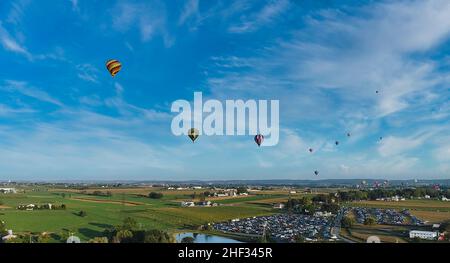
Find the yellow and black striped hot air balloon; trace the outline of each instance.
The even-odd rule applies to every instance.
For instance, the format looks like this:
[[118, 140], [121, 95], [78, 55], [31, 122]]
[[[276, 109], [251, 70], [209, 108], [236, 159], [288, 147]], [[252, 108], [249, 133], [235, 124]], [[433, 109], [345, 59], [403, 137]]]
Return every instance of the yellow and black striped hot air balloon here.
[[113, 78], [121, 69], [122, 67], [122, 64], [117, 60], [113, 59], [106, 61], [106, 67], [107, 69], [110, 73]]

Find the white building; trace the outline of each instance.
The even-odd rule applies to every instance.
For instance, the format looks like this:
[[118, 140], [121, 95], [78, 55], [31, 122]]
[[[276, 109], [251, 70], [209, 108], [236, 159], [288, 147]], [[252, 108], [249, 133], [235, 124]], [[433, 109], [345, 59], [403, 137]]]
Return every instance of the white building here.
[[13, 193], [13, 194], [17, 193], [16, 189], [14, 188], [0, 188], [0, 193], [6, 193], [4, 194], [9, 193]]
[[281, 203], [276, 203], [278, 204], [274, 204], [273, 207], [275, 209], [283, 209], [285, 206], [285, 204]]
[[413, 230], [409, 232], [409, 237], [412, 238], [418, 238], [422, 239], [433, 240], [437, 239], [438, 235], [438, 232], [426, 231]]
[[181, 202], [181, 206], [186, 207], [194, 207], [195, 205], [195, 203], [193, 202]]
[[2, 237], [2, 240], [5, 241], [16, 238], [18, 236], [14, 235], [13, 234], [12, 230], [8, 230], [7, 233], [8, 233], [7, 235]]

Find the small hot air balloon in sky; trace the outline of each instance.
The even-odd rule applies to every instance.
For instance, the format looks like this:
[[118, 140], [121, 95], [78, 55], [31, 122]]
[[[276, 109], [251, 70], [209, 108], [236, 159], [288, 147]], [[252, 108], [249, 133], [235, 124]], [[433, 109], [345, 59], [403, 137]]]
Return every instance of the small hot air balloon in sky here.
[[315, 151], [311, 148], [309, 148], [309, 152], [313, 153], [311, 152]]
[[264, 136], [260, 134], [259, 134], [255, 136], [254, 139], [254, 140], [259, 147], [260, 147], [264, 140]]
[[189, 138], [193, 141], [191, 142], [195, 142], [195, 141], [199, 136], [199, 131], [197, 129], [193, 128], [191, 128], [188, 132], [188, 134]]
[[380, 136], [379, 139], [380, 141], [383, 140], [383, 137]]
[[113, 78], [121, 69], [122, 67], [122, 64], [117, 60], [113, 59], [106, 61], [106, 67], [109, 72]]
[[335, 144], [336, 146], [339, 145], [339, 141], [335, 141]]
[[380, 93], [378, 92], [380, 91], [376, 90], [376, 94]]
[[316, 171], [314, 171], [314, 173], [316, 176], [320, 174], [319, 173], [316, 169]]
[[347, 137], [350, 137], [352, 135], [349, 133], [347, 133]]

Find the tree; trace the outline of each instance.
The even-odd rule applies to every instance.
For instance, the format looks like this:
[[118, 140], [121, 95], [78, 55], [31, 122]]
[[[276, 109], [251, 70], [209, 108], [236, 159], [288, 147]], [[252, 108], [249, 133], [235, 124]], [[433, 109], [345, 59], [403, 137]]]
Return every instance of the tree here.
[[117, 231], [117, 232], [115, 236], [116, 240], [120, 243], [128, 243], [132, 241], [131, 239], [133, 238], [133, 232], [129, 230], [125, 229]]
[[62, 198], [65, 199], [66, 195], [65, 193], [61, 193]]
[[305, 239], [303, 235], [299, 234], [297, 234], [294, 239], [295, 243], [305, 243]]
[[188, 237], [184, 237], [181, 241], [180, 243], [194, 243], [195, 239], [192, 237], [186, 236]]
[[0, 221], [0, 236], [8, 235], [7, 234], [6, 224], [5, 221]]
[[78, 215], [81, 217], [86, 217], [87, 216], [87, 212], [83, 210], [82, 210], [78, 212]]
[[148, 197], [152, 199], [160, 199], [164, 196], [163, 195], [162, 193], [152, 192], [150, 193], [149, 193]]
[[144, 242], [147, 243], [172, 243], [174, 242], [173, 237], [166, 232], [159, 230], [153, 229], [155, 230], [149, 230], [145, 232], [145, 237]]
[[50, 236], [49, 234], [44, 232], [45, 233], [41, 233], [37, 238], [37, 242], [40, 243], [50, 243]]
[[237, 190], [237, 194], [249, 193], [248, 192], [248, 191], [247, 187], [241, 186], [242, 187], [238, 187]]
[[372, 225], [376, 224], [376, 220], [372, 217], [367, 217], [366, 219], [365, 217], [364, 224], [365, 225]]
[[346, 228], [350, 228], [352, 227], [354, 223], [354, 219], [351, 218], [347, 216], [346, 216], [342, 218], [341, 223], [342, 227]]
[[138, 228], [138, 224], [136, 220], [134, 218], [128, 217], [123, 220], [123, 226], [122, 224], [121, 229], [127, 230], [131, 230], [136, 229]]

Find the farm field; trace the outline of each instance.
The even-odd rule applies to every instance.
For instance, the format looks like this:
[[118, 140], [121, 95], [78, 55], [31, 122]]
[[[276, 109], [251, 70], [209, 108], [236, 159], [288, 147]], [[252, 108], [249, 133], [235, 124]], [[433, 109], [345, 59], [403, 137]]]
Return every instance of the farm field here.
[[[214, 207], [194, 207], [190, 208], [180, 207], [179, 199], [188, 198], [191, 191], [182, 192], [167, 191], [162, 199], [151, 199], [145, 196], [151, 191], [158, 191], [152, 187], [145, 190], [141, 189], [131, 189], [116, 191], [112, 191], [112, 197], [81, 194], [79, 190], [66, 190], [62, 191], [42, 189], [38, 191], [28, 191], [16, 194], [1, 194], [0, 220], [7, 222], [7, 226], [16, 233], [37, 232], [60, 233], [64, 231], [74, 232], [83, 240], [88, 240], [102, 235], [105, 230], [122, 222], [124, 218], [129, 217], [136, 219], [142, 229], [160, 229], [170, 232], [176, 232], [194, 228], [207, 223], [254, 216], [269, 215], [276, 212], [268, 205], [251, 203], [250, 201], [261, 200], [273, 198], [273, 195], [254, 195], [241, 198], [236, 198], [216, 200], [225, 205]], [[16, 210], [17, 206], [23, 204], [46, 204], [47, 202], [56, 205], [66, 204], [66, 210], [36, 210], [32, 211]], [[86, 211], [86, 216], [82, 217], [77, 214], [81, 211]], [[104, 192], [110, 189], [100, 189]], [[92, 193], [91, 189], [85, 193]]]

